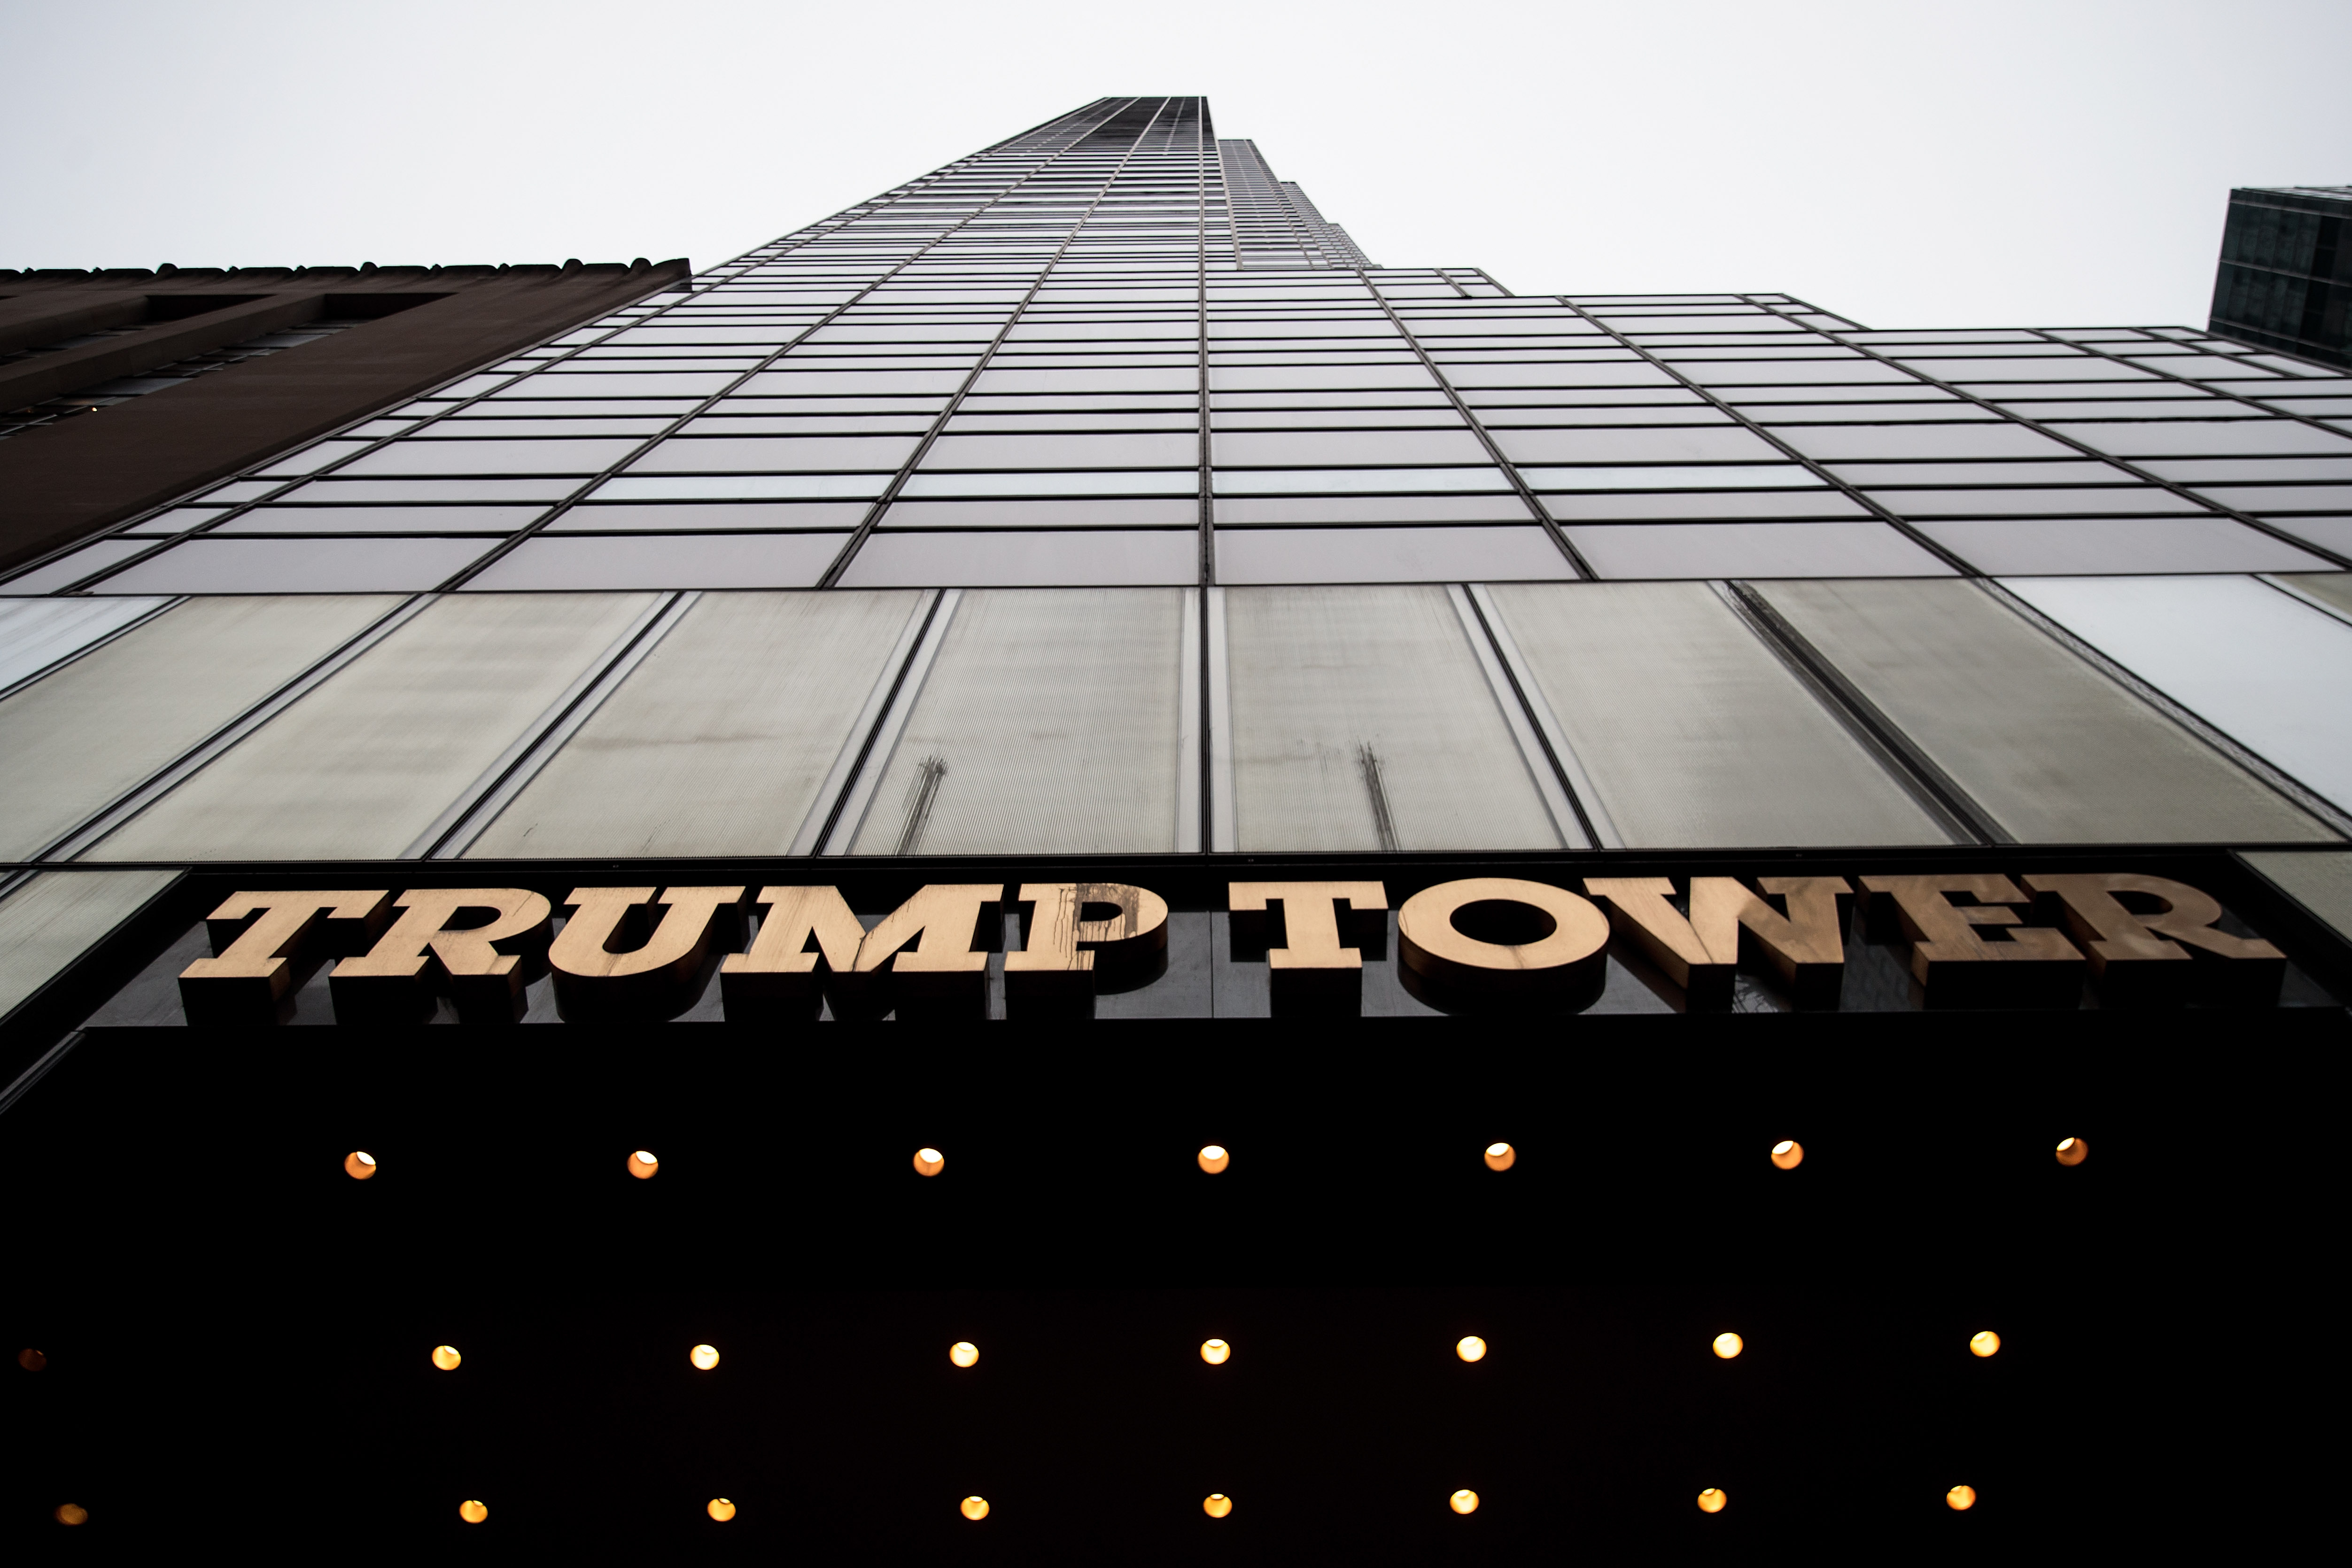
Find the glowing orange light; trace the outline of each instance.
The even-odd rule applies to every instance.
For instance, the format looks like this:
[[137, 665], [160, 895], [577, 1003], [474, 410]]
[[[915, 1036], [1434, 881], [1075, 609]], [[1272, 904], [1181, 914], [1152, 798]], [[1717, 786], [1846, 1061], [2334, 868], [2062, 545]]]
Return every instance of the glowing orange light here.
[[1221, 1145], [1212, 1144], [1202, 1147], [1197, 1157], [1201, 1169], [1209, 1173], [1219, 1173], [1226, 1169], [1230, 1162], [1230, 1152]]
[[443, 1344], [435, 1347], [431, 1352], [431, 1361], [436, 1367], [446, 1372], [457, 1370], [462, 1363], [462, 1355], [454, 1346]]
[[1479, 1497], [1474, 1490], [1464, 1489], [1454, 1491], [1449, 1500], [1449, 1505], [1455, 1513], [1465, 1515], [1474, 1512], [1479, 1505]]
[[1212, 1518], [1221, 1519], [1228, 1516], [1233, 1510], [1233, 1500], [1223, 1493], [1213, 1493], [1204, 1499], [1202, 1506], [1205, 1513]]
[[944, 1155], [936, 1149], [925, 1147], [918, 1150], [913, 1156], [913, 1167], [919, 1174], [928, 1177], [939, 1174], [944, 1167]]
[[1791, 1140], [1784, 1140], [1772, 1146], [1769, 1158], [1775, 1167], [1783, 1170], [1794, 1169], [1801, 1163], [1804, 1156], [1804, 1151], [1801, 1143]]
[[53, 1516], [60, 1524], [68, 1526], [78, 1526], [87, 1521], [89, 1515], [87, 1510], [80, 1505], [69, 1502], [59, 1505], [54, 1511]]
[[1231, 1346], [1224, 1340], [1213, 1338], [1202, 1342], [1200, 1351], [1201, 1358], [1209, 1364], [1217, 1365], [1224, 1363], [1232, 1353]]
[[1971, 1508], [1977, 1500], [1977, 1495], [1972, 1486], [1959, 1485], [1949, 1489], [1946, 1495], [1947, 1505], [1956, 1511], [1964, 1511]]
[[1722, 1511], [1727, 1501], [1727, 1494], [1719, 1489], [1708, 1488], [1698, 1494], [1697, 1504], [1701, 1510], [1711, 1514]]
[[1475, 1363], [1484, 1358], [1487, 1350], [1486, 1342], [1479, 1336], [1473, 1335], [1465, 1337], [1457, 1342], [1455, 1349], [1458, 1357], [1465, 1363]]
[[640, 1149], [633, 1152], [627, 1159], [627, 1170], [631, 1175], [639, 1179], [649, 1179], [658, 1172], [659, 1161], [651, 1152]]
[[713, 1345], [706, 1343], [699, 1343], [691, 1348], [689, 1358], [691, 1364], [698, 1370], [709, 1371], [718, 1365], [721, 1356]]
[[1516, 1161], [1516, 1152], [1512, 1145], [1507, 1142], [1495, 1142], [1486, 1148], [1484, 1155], [1485, 1163], [1490, 1169], [1500, 1172], [1510, 1169]]
[[378, 1167], [376, 1158], [364, 1151], [354, 1151], [347, 1154], [342, 1165], [346, 1173], [354, 1179], [362, 1181], [372, 1178], [377, 1172]]
[[2080, 1138], [2069, 1137], [2056, 1144], [2055, 1156], [2060, 1164], [2072, 1167], [2080, 1164], [2087, 1159], [2088, 1151], [2087, 1141]]
[[720, 1497], [711, 1499], [707, 1505], [707, 1511], [710, 1518], [720, 1522], [730, 1521], [737, 1515], [737, 1506], [730, 1500]]
[[984, 1519], [990, 1511], [990, 1505], [984, 1498], [974, 1495], [966, 1497], [960, 1505], [960, 1510], [965, 1519], [976, 1521]]
[[475, 1500], [467, 1500], [460, 1504], [458, 1511], [462, 1520], [467, 1523], [478, 1524], [486, 1521], [488, 1511], [485, 1503]]
[[44, 1352], [35, 1348], [27, 1347], [21, 1350], [16, 1359], [20, 1367], [28, 1372], [37, 1372], [43, 1370], [48, 1363]]
[[1998, 1333], [1988, 1330], [1973, 1334], [1969, 1342], [1971, 1352], [1979, 1358], [1990, 1357], [2000, 1349], [2000, 1341]]
[[1728, 1360], [1738, 1357], [1745, 1347], [1741, 1335], [1727, 1331], [1716, 1336], [1712, 1342], [1713, 1352], [1719, 1358]]
[[950, 1359], [953, 1364], [961, 1368], [969, 1368], [975, 1365], [980, 1356], [978, 1346], [969, 1342], [958, 1342], [950, 1347]]

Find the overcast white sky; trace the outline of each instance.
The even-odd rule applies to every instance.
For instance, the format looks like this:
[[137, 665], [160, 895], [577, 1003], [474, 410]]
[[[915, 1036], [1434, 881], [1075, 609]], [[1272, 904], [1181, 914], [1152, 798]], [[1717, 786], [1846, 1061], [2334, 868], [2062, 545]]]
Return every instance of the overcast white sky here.
[[2204, 322], [2227, 191], [2232, 184], [2352, 184], [2352, 5], [2343, 0], [1756, 0], [1198, 4], [851, 4], [478, 0], [0, 1], [0, 266], [267, 265], [723, 258], [1099, 95], [1206, 92], [1222, 135], [1251, 137], [1380, 263], [1481, 265], [1519, 292], [1786, 289], [1876, 326]]

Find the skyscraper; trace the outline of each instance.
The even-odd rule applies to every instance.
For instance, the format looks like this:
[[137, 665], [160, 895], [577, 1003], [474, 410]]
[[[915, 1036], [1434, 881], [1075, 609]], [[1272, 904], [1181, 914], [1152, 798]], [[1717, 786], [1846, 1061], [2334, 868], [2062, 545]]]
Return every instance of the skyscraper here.
[[[1195, 98], [1106, 98], [36, 560], [0, 588], [0, 1003], [10, 1032], [6, 1121], [59, 1209], [184, 1247], [185, 1215], [106, 1162], [124, 1131], [214, 1107], [267, 1155], [249, 1202], [432, 1283], [493, 1276], [520, 1300], [579, 1263], [559, 1245], [518, 1274], [410, 1204], [487, 1204], [550, 1238], [603, 1237], [672, 1289], [769, 1291], [740, 1339], [775, 1348], [837, 1309], [790, 1305], [815, 1287], [1132, 1288], [1168, 1376], [1120, 1394], [1188, 1446], [1076, 1499], [1008, 1458], [1091, 1396], [978, 1356], [1024, 1414], [977, 1415], [956, 1384], [892, 1396], [947, 1436], [901, 1465], [875, 1433], [792, 1462], [855, 1494], [898, 1551], [940, 1529], [1013, 1531], [1025, 1552], [1156, 1552], [1156, 1489], [1273, 1555], [1354, 1531], [1360, 1556], [1480, 1528], [1500, 1542], [1656, 1542], [1650, 1516], [1820, 1518], [1838, 1460], [1771, 1458], [1793, 1431], [1830, 1441], [1850, 1404], [1722, 1405], [1740, 1374], [1787, 1376], [1706, 1313], [1785, 1323], [1843, 1390], [1917, 1369], [1872, 1338], [1829, 1344], [1771, 1288], [1696, 1280], [1670, 1247], [1694, 1205], [1738, 1215], [1724, 1258], [1802, 1257], [1837, 1314], [1868, 1314], [1842, 1226], [1895, 1234], [1965, 1170], [2010, 1237], [1963, 1301], [1908, 1240], [1876, 1260], [1910, 1292], [1872, 1335], [1927, 1335], [1919, 1420], [1967, 1439], [1869, 1458], [1926, 1510], [1841, 1514], [1934, 1529], [2004, 1464], [2043, 1520], [2080, 1491], [2066, 1455], [1999, 1447], [2007, 1405], [1938, 1380], [1994, 1372], [1971, 1310], [2064, 1328], [2031, 1280], [2135, 1180], [2084, 1163], [2089, 1143], [2150, 1136], [2179, 1092], [2074, 1068], [2150, 1017], [2218, 1019], [2280, 1044], [2341, 1038], [2352, 922], [2352, 381], [2306, 359], [2178, 326], [1874, 331], [1788, 294], [1522, 295], [1472, 267], [1381, 267]], [[1284, 1402], [1341, 1397], [1305, 1345], [1346, 1321], [1415, 1337], [1394, 1428], [1327, 1434]], [[1608, 1332], [1641, 1375], [1594, 1398], [1627, 1413], [1666, 1386], [1696, 1414], [1637, 1456], [1547, 1424], [1583, 1372], [1534, 1342]], [[968, 1309], [1042, 1364], [1055, 1332], [1121, 1358], [1097, 1311], [917, 1294], [841, 1332], [883, 1362]], [[1246, 1396], [1188, 1384], [1218, 1322], [1192, 1285], [1298, 1353]], [[488, 1451], [440, 1475], [391, 1462], [347, 1494], [456, 1530]], [[790, 1468], [751, 1466], [680, 1529], [797, 1510]], [[455, 1415], [352, 1373], [350, 1407], [456, 1453]], [[1940, 1062], [1991, 1032], [2003, 1084], [1937, 1089]], [[454, 1306], [372, 1302], [365, 1335], [428, 1335]], [[847, 1374], [794, 1396], [849, 1433], [871, 1391]], [[1233, 1459], [1255, 1489], [1217, 1479], [1225, 1435], [1270, 1421], [1290, 1437]], [[637, 1332], [572, 1290], [513, 1313]], [[1833, 1041], [1895, 1063], [1874, 1085], [1807, 1063]], [[1358, 1510], [1395, 1485], [1431, 1505], [1395, 1536]], [[1657, 1063], [1722, 1048], [1705, 1110]], [[2111, 1308], [2127, 1285], [2095, 1269], [2074, 1310]], [[619, 1451], [578, 1462], [639, 1505]], [[703, 1240], [671, 1268], [646, 1224]]]
[[2352, 186], [2236, 189], [2231, 191], [2211, 314], [2214, 332], [2336, 368], [2352, 368], [2352, 247], [2343, 244], [2345, 221], [2352, 213]]

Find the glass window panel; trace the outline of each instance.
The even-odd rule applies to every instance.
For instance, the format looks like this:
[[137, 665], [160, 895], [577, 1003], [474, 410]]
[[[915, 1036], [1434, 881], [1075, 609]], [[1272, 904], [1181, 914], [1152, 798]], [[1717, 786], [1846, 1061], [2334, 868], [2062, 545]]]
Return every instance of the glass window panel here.
[[165, 602], [162, 599], [72, 597], [0, 599], [0, 689], [5, 689], [137, 620]]
[[1170, 589], [1090, 589], [1072, 592], [995, 591], [963, 595], [891, 754], [872, 763], [881, 771], [866, 816], [851, 842], [856, 855], [1169, 852], [1179, 847], [1180, 756], [1191, 716], [1181, 711], [1184, 618], [1192, 595]]
[[1576, 574], [1568, 559], [1543, 528], [1522, 522], [1514, 526], [1475, 526], [1219, 530], [1216, 538], [1217, 578], [1226, 584], [1390, 582], [1419, 583], [1569, 578]]
[[2322, 516], [2318, 517], [2280, 517], [2270, 519], [2274, 526], [2339, 557], [2352, 556], [2352, 516]]
[[296, 486], [277, 500], [296, 504], [459, 503], [514, 503], [562, 500], [581, 488], [581, 480], [572, 478], [512, 479], [482, 478], [346, 479], [332, 478]]
[[1599, 804], [1628, 847], [1743, 847], [1943, 843], [1945, 833], [1711, 589], [1696, 582], [1496, 586], [1490, 593], [1539, 690], [1600, 798]]
[[1892, 489], [1873, 489], [1873, 499], [1897, 514], [1908, 518], [1985, 515], [2059, 515], [2097, 513], [2129, 514], [2205, 511], [2197, 502], [2152, 485], [2078, 489], [2006, 489], [1944, 490]]
[[150, 540], [116, 538], [99, 541], [46, 564], [32, 569], [0, 584], [0, 593], [11, 595], [34, 595], [52, 593], [152, 546]]
[[1553, 468], [1523, 467], [1522, 475], [1534, 489], [1570, 490], [1747, 488], [1819, 487], [1821, 483], [1811, 471], [1793, 462], [1769, 465], [1687, 467], [1656, 466], [1619, 468], [1599, 467]]
[[1198, 521], [1198, 500], [1191, 497], [1091, 499], [1083, 500], [900, 500], [893, 503], [882, 521], [884, 528], [988, 528], [992, 529], [1158, 527], [1191, 525]]
[[218, 531], [221, 534], [350, 533], [509, 533], [529, 524], [547, 510], [543, 507], [456, 506], [381, 506], [372, 507], [264, 506], [238, 515]]
[[919, 585], [962, 586], [1186, 584], [1198, 581], [1200, 540], [1196, 531], [1129, 529], [1120, 531], [877, 532], [861, 548], [840, 582], [845, 587]]
[[1527, 509], [1515, 494], [1486, 495], [1366, 496], [1221, 498], [1214, 503], [1217, 522], [1226, 525], [1348, 522], [1396, 523], [1475, 521], [1526, 522]]
[[1776, 384], [1807, 387], [1807, 396], [1820, 395], [1810, 388], [1829, 384], [1886, 384], [1908, 387], [1918, 384], [1900, 368], [1866, 360], [1721, 360], [1717, 361], [1686, 361], [1676, 367], [1685, 375], [1703, 386], [1729, 386]]
[[[764, 371], [731, 391], [739, 395], [773, 396], [808, 395], [835, 398], [916, 394], [951, 394], [962, 386], [970, 372], [954, 369], [891, 370], [887, 369], [797, 369]], [[859, 362], [845, 360], [837, 363], [845, 367]]]
[[814, 471], [895, 471], [915, 452], [919, 438], [908, 436], [844, 437], [755, 437], [747, 438], [676, 437], [660, 443], [628, 466], [630, 474], [673, 473]]
[[[1559, 426], [1731, 426], [1735, 423], [1728, 416], [1712, 410], [1678, 405], [1634, 406], [1552, 406], [1538, 405], [1487, 406], [1480, 415], [1480, 422], [1491, 431]], [[1580, 435], [1599, 436], [1606, 433], [1587, 428], [1576, 432]]]
[[869, 508], [866, 502], [715, 502], [583, 504], [557, 517], [545, 531], [550, 534], [652, 531], [691, 532], [730, 530], [791, 531], [847, 531], [861, 524]]
[[1789, 621], [1946, 773], [2011, 834], [2027, 842], [2095, 843], [2306, 840], [2329, 837], [2320, 825], [2016, 616], [1972, 582], [1909, 581], [1769, 584], [1761, 590]]
[[1527, 363], [1449, 363], [1444, 371], [1448, 380], [1465, 392], [1465, 400], [1475, 404], [1480, 400], [1472, 395], [1478, 389], [1514, 388], [1636, 387], [1678, 385], [1668, 373], [1640, 361], [1554, 361]]
[[830, 807], [817, 795], [845, 744], [857, 742], [850, 731], [921, 596], [903, 592], [811, 594], [721, 593], [703, 596], [466, 852], [472, 857], [784, 856], [810, 813]]
[[1428, 372], [1417, 363], [1357, 365], [1328, 364], [1272, 365], [1219, 365], [1210, 371], [1210, 386], [1223, 392], [1280, 388], [1312, 389], [1389, 388], [1404, 389], [1432, 388], [1435, 384]]
[[276, 460], [264, 468], [256, 471], [268, 477], [283, 478], [313, 473], [339, 460], [366, 450], [371, 444], [367, 439], [321, 442]]
[[2215, 576], [2023, 580], [2010, 584], [2018, 595], [2080, 637], [2336, 805], [2352, 809], [2352, 626], [2252, 578]]
[[1328, 468], [1289, 470], [1219, 468], [1213, 475], [1217, 495], [1275, 494], [1318, 492], [1496, 491], [1511, 488], [1502, 470], [1490, 466], [1434, 468]]
[[987, 395], [976, 393], [957, 405], [960, 416], [1002, 414], [1040, 415], [1062, 412], [1097, 410], [1182, 412], [1189, 417], [1196, 417], [1198, 391], [1189, 390], [1182, 396], [1139, 393], [1072, 394]]
[[761, 533], [698, 534], [671, 532], [656, 534], [540, 536], [525, 541], [464, 585], [469, 591], [573, 590], [578, 591], [647, 588], [776, 588], [814, 586], [847, 541], [847, 533]]
[[1066, 472], [942, 473], [923, 471], [911, 476], [899, 492], [908, 498], [975, 497], [1025, 495], [1164, 495], [1198, 493], [1198, 469], [1176, 470], [1084, 470]]
[[1827, 465], [1837, 477], [1862, 489], [1875, 489], [1890, 485], [2137, 484], [2143, 482], [2125, 470], [2109, 464], [2088, 459], [2033, 461], [1886, 462], [1838, 463]]
[[1984, 359], [1916, 358], [1903, 361], [1917, 371], [1949, 384], [2107, 381], [2152, 380], [2154, 373], [2126, 363], [2084, 356], [2061, 356], [2041, 359], [2022, 356]]
[[2223, 421], [2172, 421], [2125, 424], [2054, 425], [2052, 428], [2106, 453], [2126, 457], [2154, 456], [2225, 456], [2263, 454], [2352, 454], [2352, 437], [2333, 434], [2294, 421], [2280, 418]]
[[1415, 426], [1459, 430], [1465, 427], [1459, 415], [1449, 409], [1369, 408], [1335, 410], [1304, 409], [1219, 411], [1213, 420], [1218, 432], [1310, 427], [1346, 428], [1351, 427], [1387, 428]]
[[[2079, 456], [2074, 449], [2017, 424], [2000, 423], [1880, 426], [1847, 425], [1833, 428], [1802, 427], [1776, 429], [1775, 434], [1806, 455], [1820, 460], [1927, 458], [2070, 458]], [[1778, 418], [1794, 416], [1781, 409], [1758, 416]]]
[[0, 900], [0, 1017], [16, 1008], [169, 885], [179, 873], [169, 868], [41, 873]]
[[206, 537], [177, 544], [105, 580], [92, 591], [109, 594], [337, 594], [431, 589], [493, 547], [490, 540], [479, 538], [232, 539]]
[[2338, 458], [2328, 457], [2154, 460], [2140, 465], [2148, 471], [2177, 481], [2297, 482], [2336, 480], [2352, 484], [2352, 456]]
[[[1737, 461], [1780, 464], [1786, 455], [1749, 431], [1727, 426], [1719, 427], [1592, 429], [1515, 429], [1496, 431], [1496, 439], [1506, 454], [1517, 463], [1629, 463]], [[1800, 470], [1787, 470], [1805, 483], [1811, 479]]]
[[0, 817], [0, 859], [27, 858], [58, 838], [388, 612], [399, 602], [392, 597], [278, 597], [191, 600], [122, 636], [0, 702], [0, 797], [9, 804]]
[[2304, 511], [2340, 510], [2352, 505], [2352, 486], [2235, 486], [2202, 484], [2195, 487], [2196, 492], [2223, 505], [2256, 514]]
[[[1876, 403], [1850, 404], [1742, 403], [1743, 411], [1811, 455], [1811, 448], [1793, 440], [1794, 432], [1782, 422], [1869, 424], [1890, 421], [1911, 423], [1933, 421], [1971, 420], [1990, 424], [2002, 423], [1991, 411], [1944, 404]], [[1811, 436], [1825, 433], [1809, 430]]]
[[1614, 578], [1716, 578], [1950, 574], [1952, 568], [1885, 522], [1872, 521], [1648, 523], [1627, 525], [1577, 523], [1565, 527], [1566, 535], [1601, 576]]
[[1240, 850], [1282, 852], [1549, 848], [1563, 844], [1445, 588], [1397, 586], [1234, 588], [1225, 591], [1235, 826]]
[[1197, 434], [1185, 432], [1108, 435], [942, 435], [925, 456], [922, 469], [1005, 468], [1034, 469], [1168, 468], [1198, 464]]
[[[727, 389], [739, 373], [732, 371], [667, 373], [615, 371], [598, 373], [550, 372], [523, 377], [508, 386], [499, 402], [516, 399], [705, 397]], [[451, 395], [469, 396], [481, 388], [451, 388]]]
[[1491, 464], [1491, 458], [1479, 439], [1468, 430], [1242, 431], [1220, 428], [1213, 437], [1214, 460], [1221, 465], [1261, 465], [1288, 467], [1325, 464]]
[[[657, 431], [662, 422], [688, 413], [698, 404], [695, 398], [599, 402], [496, 400], [476, 404], [467, 416], [450, 425], [472, 425], [478, 416], [487, 425], [521, 416], [541, 420], [561, 420], [568, 426], [576, 423], [600, 423], [617, 416], [658, 416], [651, 421]], [[581, 420], [585, 416], [596, 416], [594, 420]]]
[[1140, 410], [1094, 414], [1050, 412], [1034, 414], [996, 412], [967, 413], [951, 417], [945, 427], [950, 435], [998, 434], [1048, 434], [1059, 432], [1124, 431], [1197, 431], [1197, 414], [1189, 410], [1181, 413]]
[[927, 411], [906, 414], [798, 415], [776, 412], [777, 404], [755, 405], [769, 410], [769, 416], [748, 416], [735, 412], [690, 419], [680, 433], [693, 437], [743, 437], [764, 436], [803, 437], [835, 435], [882, 435], [919, 436], [929, 431], [935, 416]]
[[646, 500], [867, 498], [878, 497], [893, 477], [886, 472], [762, 475], [680, 476], [624, 475], [604, 482], [593, 492], [596, 500]]
[[575, 681], [617, 648], [616, 640], [656, 602], [653, 595], [459, 595], [436, 602], [100, 844], [88, 858], [105, 860], [390, 858], [400, 855]]
[[1198, 371], [1188, 368], [1016, 369], [992, 369], [982, 372], [973, 390], [985, 394], [1050, 393], [1091, 394], [1118, 393], [1171, 393], [1198, 389]]
[[2117, 519], [1992, 519], [1921, 523], [1919, 529], [1984, 573], [1998, 574], [2118, 574], [2164, 573], [2235, 573], [2325, 570], [2326, 562], [2225, 517]]
[[1867, 510], [1840, 491], [1825, 489], [1811, 490], [1655, 494], [1624, 493], [1575, 495], [1549, 494], [1540, 498], [1547, 510], [1557, 520], [1625, 521], [1653, 520], [1765, 518], [1829, 519], [1869, 516]]

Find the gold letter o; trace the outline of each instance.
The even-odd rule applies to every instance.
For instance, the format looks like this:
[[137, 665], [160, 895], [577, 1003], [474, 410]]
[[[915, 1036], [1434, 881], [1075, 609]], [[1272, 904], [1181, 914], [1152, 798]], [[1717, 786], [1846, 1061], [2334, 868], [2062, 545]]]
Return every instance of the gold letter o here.
[[[1441, 988], [1470, 998], [1540, 1000], [1577, 990], [1592, 983], [1605, 963], [1610, 928], [1606, 916], [1589, 900], [1559, 887], [1514, 879], [1478, 878], [1437, 884], [1412, 896], [1399, 912], [1401, 958], [1417, 975]], [[1453, 923], [1457, 910], [1481, 902], [1514, 902], [1537, 909], [1551, 918], [1554, 931], [1537, 941], [1517, 946], [1491, 942], [1464, 934]]]

